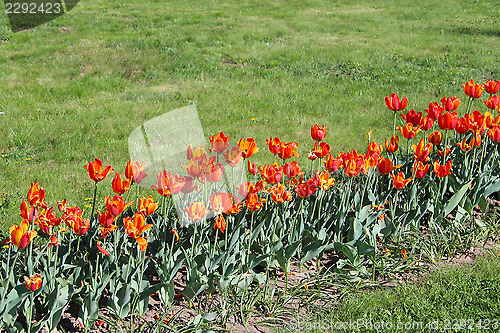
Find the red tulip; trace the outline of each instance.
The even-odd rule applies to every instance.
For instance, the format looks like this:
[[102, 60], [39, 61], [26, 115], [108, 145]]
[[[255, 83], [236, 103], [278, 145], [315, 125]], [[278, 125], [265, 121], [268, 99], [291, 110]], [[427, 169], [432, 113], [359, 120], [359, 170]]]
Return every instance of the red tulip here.
[[456, 112], [450, 113], [452, 112], [447, 112], [438, 118], [438, 124], [441, 130], [451, 130], [455, 129], [458, 123], [458, 119], [457, 114]]
[[387, 151], [391, 153], [393, 153], [398, 150], [399, 137], [396, 135], [394, 135], [390, 140], [390, 144], [386, 138], [385, 142], [385, 146]]
[[497, 93], [500, 89], [500, 81], [496, 81], [489, 79], [484, 85], [484, 87], [487, 92], [488, 93], [492, 95]]
[[428, 142], [432, 143], [434, 145], [438, 145], [442, 142], [442, 138], [443, 136], [441, 132], [437, 131], [433, 131], [429, 136], [428, 138]]
[[109, 165], [103, 170], [103, 165], [102, 161], [96, 158], [94, 162], [90, 162], [89, 164], [84, 166], [84, 167], [88, 172], [91, 179], [96, 182], [99, 182], [105, 179], [105, 178], [113, 168]]
[[464, 91], [466, 95], [473, 98], [480, 98], [483, 92], [483, 85], [474, 83], [473, 79], [472, 79], [465, 84], [462, 84], [463, 88], [464, 86]]
[[390, 96], [386, 97], [385, 98], [385, 102], [388, 108], [393, 111], [399, 111], [403, 110], [406, 106], [408, 101], [406, 96], [404, 97], [402, 101], [400, 101], [400, 99], [398, 95], [394, 93], [393, 92]]
[[483, 102], [489, 109], [494, 110], [500, 110], [500, 97], [499, 95], [495, 95], [493, 96], [492, 96], [487, 100]]
[[415, 110], [411, 109], [413, 110], [408, 111], [406, 115], [405, 114], [401, 114], [406, 123], [410, 123], [414, 125], [412, 126], [419, 126], [420, 123], [422, 118], [422, 112], [420, 112], [417, 114]]
[[446, 165], [440, 165], [438, 160], [437, 159], [434, 163], [434, 171], [437, 177], [444, 177], [452, 173], [450, 171], [452, 166], [452, 162], [451, 160], [446, 163]]
[[396, 189], [400, 189], [404, 188], [407, 184], [413, 180], [413, 178], [404, 179], [404, 176], [403, 172], [398, 172], [400, 173], [396, 176], [393, 175], [395, 174], [391, 174], [391, 176], [393, 179], [393, 185]]
[[212, 148], [208, 151], [212, 152], [214, 151], [218, 153], [223, 153], [226, 149], [230, 147], [229, 140], [229, 136], [225, 136], [223, 132], [220, 132], [216, 135], [214, 135], [209, 138]]
[[311, 135], [314, 141], [321, 141], [325, 138], [326, 134], [326, 126], [324, 125], [321, 127], [320, 128], [318, 124], [316, 124], [311, 127]]

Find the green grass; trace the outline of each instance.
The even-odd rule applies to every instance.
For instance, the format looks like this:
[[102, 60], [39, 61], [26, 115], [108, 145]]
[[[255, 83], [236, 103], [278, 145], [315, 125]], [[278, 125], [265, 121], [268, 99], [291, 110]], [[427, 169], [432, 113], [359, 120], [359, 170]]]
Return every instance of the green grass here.
[[[408, 96], [410, 108], [421, 110], [444, 95], [463, 96], [460, 84], [472, 78], [480, 82], [490, 78], [500, 79], [500, 50], [497, 46], [500, 35], [500, 15], [493, 4], [476, 1], [407, 1], [395, 5], [393, 1], [353, 1], [348, 4], [334, 1], [136, 1], [82, 0], [71, 12], [32, 30], [11, 34], [6, 15], [0, 15], [0, 112], [0, 150], [0, 231], [19, 221], [18, 210], [31, 182], [38, 180], [46, 190], [49, 205], [66, 197], [72, 205], [85, 206], [84, 199], [92, 196], [93, 186], [82, 166], [97, 156], [121, 173], [128, 158], [127, 139], [130, 132], [145, 121], [163, 113], [192, 103], [196, 104], [206, 137], [223, 130], [235, 141], [242, 137], [255, 137], [262, 152], [254, 157], [257, 162], [271, 161], [265, 146], [265, 138], [278, 135], [282, 140], [298, 142], [301, 162], [312, 147], [309, 128], [314, 122], [328, 126], [327, 140], [335, 151], [364, 148], [366, 133], [374, 127], [374, 138], [380, 142], [392, 133], [392, 114], [386, 109], [383, 98], [393, 92]], [[100, 186], [100, 196], [110, 195], [110, 187]]]
[[[392, 289], [386, 288], [371, 292], [366, 290], [348, 294], [348, 297], [339, 306], [299, 318], [287, 328], [300, 328], [306, 332], [324, 332], [326, 328], [345, 327], [349, 328], [334, 330], [341, 332], [394, 332], [398, 331], [413, 332], [431, 331], [435, 332], [457, 330], [460, 325], [464, 325], [463, 330], [483, 332], [500, 330], [500, 258], [495, 254], [490, 257], [479, 259], [476, 263], [452, 268], [442, 268], [426, 276], [417, 282], [408, 284], [404, 283]], [[352, 321], [352, 326], [346, 326]]]

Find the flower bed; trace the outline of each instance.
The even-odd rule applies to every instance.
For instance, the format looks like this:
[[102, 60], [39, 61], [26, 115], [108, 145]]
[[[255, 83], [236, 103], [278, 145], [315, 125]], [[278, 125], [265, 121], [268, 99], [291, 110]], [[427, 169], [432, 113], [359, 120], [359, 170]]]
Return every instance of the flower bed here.
[[[80, 306], [78, 320], [85, 330], [91, 329], [98, 319], [102, 294], [108, 295], [106, 309], [116, 321], [128, 318], [133, 328], [134, 318], [146, 312], [151, 294], [157, 294], [162, 304], [169, 305], [179, 296], [192, 300], [204, 294], [218, 293], [223, 311], [229, 297], [245, 297], [254, 286], [263, 284], [265, 300], [273, 298], [270, 269], [280, 269], [286, 278], [285, 293], [288, 288], [288, 276], [292, 259], [301, 266], [331, 250], [340, 257], [332, 269], [338, 278], [353, 282], [376, 278], [403, 263], [410, 255], [421, 255], [426, 239], [454, 242], [465, 237], [486, 238], [491, 233], [485, 222], [473, 215], [474, 206], [486, 214], [489, 209], [488, 198], [500, 189], [499, 166], [500, 116], [494, 116], [500, 109], [499, 80], [476, 85], [472, 80], [463, 85], [467, 100], [464, 104], [458, 97], [444, 97], [423, 112], [405, 111], [408, 101], [394, 94], [385, 98], [386, 106], [394, 113], [393, 136], [385, 141], [385, 148], [372, 140], [369, 132], [366, 153], [350, 152], [334, 155], [325, 141], [327, 130], [324, 126], [312, 125], [311, 135], [315, 143], [309, 155], [312, 167], [307, 170], [292, 158], [297, 157], [297, 142], [284, 142], [277, 138], [267, 139], [267, 148], [275, 157], [275, 163], [257, 166], [250, 158], [261, 150], [252, 138], [242, 139], [234, 147], [223, 132], [210, 137], [211, 148], [207, 152], [204, 146], [187, 148], [183, 173], [160, 172], [150, 197], [139, 197], [133, 190], [149, 176], [144, 163], [128, 161], [123, 178], [117, 172], [112, 182], [113, 195], [101, 201], [96, 195], [98, 184], [114, 170], [97, 159], [84, 166], [95, 185], [92, 209], [87, 219], [79, 207], [60, 201], [56, 209], [45, 204], [45, 190], [36, 182], [32, 184], [26, 199], [21, 205], [21, 223], [10, 228], [10, 238], [2, 252], [0, 322], [7, 330], [37, 332], [44, 326], [50, 331], [56, 328], [70, 301]], [[186, 269], [185, 287], [181, 295], [174, 287], [173, 279], [182, 267]], [[215, 320], [212, 315], [191, 323]], [[33, 246], [35, 237], [40, 237], [40, 246]], [[484, 113], [474, 109], [477, 105], [486, 109]], [[427, 251], [431, 261], [436, 251]], [[252, 182], [240, 181], [248, 175]], [[491, 96], [481, 99], [485, 92]]]

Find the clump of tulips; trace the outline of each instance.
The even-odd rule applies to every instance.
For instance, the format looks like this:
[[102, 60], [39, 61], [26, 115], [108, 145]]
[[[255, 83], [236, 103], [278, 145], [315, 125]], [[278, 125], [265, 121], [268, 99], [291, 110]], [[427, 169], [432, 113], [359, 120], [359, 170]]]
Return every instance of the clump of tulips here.
[[[386, 107], [394, 113], [393, 134], [383, 145], [373, 141], [369, 132], [366, 152], [333, 152], [327, 141], [327, 127], [316, 124], [311, 127], [311, 148], [307, 157], [316, 168], [306, 168], [298, 163], [297, 142], [286, 142], [277, 137], [268, 138], [264, 149], [260, 149], [253, 138], [241, 138], [234, 146], [223, 132], [209, 137], [210, 148], [187, 146], [185, 165], [176, 173], [166, 170], [156, 174], [157, 181], [147, 196], [139, 196], [138, 184], [148, 177], [148, 166], [140, 162], [128, 161], [123, 178], [117, 171], [112, 181], [113, 196], [97, 199], [97, 188], [114, 169], [97, 158], [85, 166], [94, 187], [94, 196], [90, 213], [63, 200], [58, 202], [57, 210], [47, 204], [45, 191], [37, 182], [33, 183], [20, 209], [21, 223], [11, 226], [6, 248], [2, 251], [0, 321], [7, 329], [34, 332], [43, 327], [54, 330], [70, 301], [80, 305], [80, 324], [88, 331], [99, 318], [99, 303], [104, 292], [111, 295], [105, 306], [118, 322], [127, 320], [133, 331], [136, 321], [147, 309], [150, 295], [157, 292], [162, 303], [169, 306], [177, 296], [192, 300], [208, 293], [218, 293], [223, 307], [232, 304], [227, 298], [244, 295], [257, 284], [264, 284], [264, 303], [272, 299], [271, 279], [280, 279], [281, 275], [271, 273], [279, 270], [285, 275], [287, 291], [291, 260], [301, 266], [316, 257], [316, 274], [320, 274], [320, 260], [326, 251], [333, 251], [339, 258], [333, 270], [337, 277], [352, 281], [377, 278], [395, 264], [411, 260], [411, 250], [401, 246], [417, 240], [416, 234], [459, 236], [469, 233], [485, 237], [489, 232], [485, 223], [473, 218], [473, 207], [478, 205], [485, 214], [488, 209], [487, 197], [500, 190], [499, 167], [500, 113], [500, 80], [477, 84], [472, 80], [463, 85], [466, 100], [445, 96], [422, 111], [406, 110], [409, 100], [393, 94], [385, 98]], [[274, 156], [274, 164], [257, 165], [250, 158], [266, 149]], [[182, 265], [186, 267], [185, 288], [179, 291], [172, 281]], [[37, 314], [38, 321], [33, 323], [35, 305], [44, 312]], [[147, 278], [152, 275], [158, 276], [159, 283], [151, 284]], [[228, 319], [221, 313], [220, 319], [223, 323]], [[485, 91], [490, 97], [481, 99]]]

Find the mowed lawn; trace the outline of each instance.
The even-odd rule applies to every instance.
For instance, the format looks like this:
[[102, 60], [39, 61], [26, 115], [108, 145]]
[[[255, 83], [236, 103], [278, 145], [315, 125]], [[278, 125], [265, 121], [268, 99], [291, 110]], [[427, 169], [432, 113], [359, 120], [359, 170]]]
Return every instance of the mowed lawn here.
[[[409, 107], [422, 112], [430, 102], [439, 101], [444, 95], [464, 97], [460, 84], [472, 79], [481, 82], [491, 79], [500, 79], [500, 15], [495, 1], [303, 1], [190, 1], [137, 1], [83, 0], [68, 14], [35, 29], [11, 34], [6, 15], [0, 15], [0, 111], [6, 114], [0, 116], [0, 229], [6, 238], [8, 226], [19, 221], [19, 207], [33, 181], [38, 181], [47, 191], [46, 201], [51, 205], [64, 198], [71, 204], [86, 208], [87, 218], [90, 213], [88, 198], [92, 196], [93, 186], [83, 166], [97, 156], [122, 174], [128, 157], [127, 139], [131, 131], [146, 121], [171, 110], [194, 103], [197, 107], [206, 138], [222, 130], [235, 142], [242, 137], [255, 137], [261, 150], [252, 160], [261, 163], [272, 161], [264, 140], [272, 136], [299, 143], [300, 162], [304, 162], [313, 142], [310, 136], [310, 126], [316, 123], [328, 126], [327, 140], [334, 152], [365, 148], [367, 132], [374, 127], [373, 138], [381, 143], [392, 133], [392, 114], [384, 105], [384, 97], [393, 92], [409, 98]], [[99, 188], [100, 197], [112, 195], [109, 176]]]

